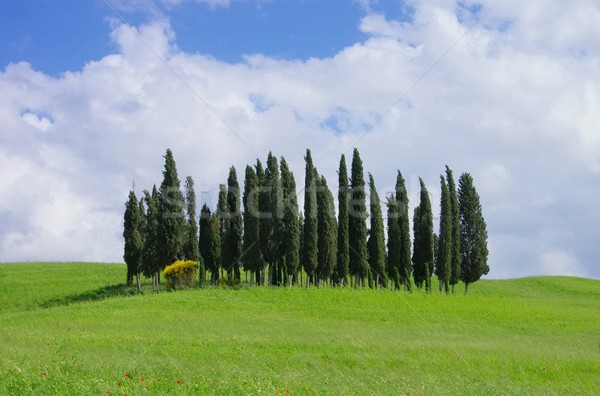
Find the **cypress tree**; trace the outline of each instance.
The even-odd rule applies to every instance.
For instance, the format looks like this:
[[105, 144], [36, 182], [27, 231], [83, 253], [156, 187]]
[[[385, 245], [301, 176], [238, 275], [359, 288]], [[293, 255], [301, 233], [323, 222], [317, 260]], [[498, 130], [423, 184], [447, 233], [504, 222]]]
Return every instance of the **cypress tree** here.
[[482, 276], [489, 272], [489, 267], [487, 263], [488, 253], [486, 224], [482, 213], [482, 209], [479, 196], [474, 186], [472, 177], [467, 173], [463, 173], [459, 180], [459, 188], [458, 192], [461, 232], [461, 248], [462, 256], [461, 279], [465, 284], [465, 294], [468, 293], [469, 284], [477, 281]]
[[351, 168], [351, 183], [349, 207], [349, 244], [350, 248], [349, 255], [349, 268], [351, 273], [355, 279], [355, 288], [359, 287], [361, 281], [364, 288], [365, 283], [365, 279], [368, 275], [368, 271], [366, 241], [367, 237], [366, 220], [366, 207], [365, 186], [362, 161], [356, 147], [353, 152], [353, 156]]
[[284, 278], [288, 285], [291, 286], [293, 280], [297, 273], [299, 265], [300, 233], [299, 212], [297, 200], [296, 185], [294, 174], [290, 171], [286, 160], [282, 157], [280, 162], [282, 191], [283, 199], [283, 215], [282, 222], [280, 227], [282, 234], [281, 238], [280, 253], [282, 269], [286, 276]]
[[266, 224], [266, 252], [263, 252], [263, 257], [269, 264], [269, 283], [273, 285], [279, 285], [281, 282], [282, 271], [280, 265], [279, 247], [281, 242], [281, 234], [280, 230], [283, 213], [283, 205], [281, 183], [277, 158], [269, 152], [267, 160], [267, 167], [265, 171], [264, 184], [268, 210], [268, 216]]
[[387, 209], [387, 224], [388, 230], [386, 268], [387, 273], [395, 289], [399, 289], [402, 283], [400, 278], [401, 264], [401, 239], [399, 219], [399, 206], [397, 201], [394, 196], [389, 196], [386, 203]]
[[143, 215], [143, 206], [141, 208], [134, 191], [130, 191], [124, 215], [124, 229], [123, 233], [124, 241], [124, 260], [127, 265], [127, 285], [131, 286], [133, 282], [133, 277], [136, 276], [138, 292], [140, 289], [140, 274], [142, 270], [143, 246], [143, 237], [144, 233], [143, 226], [144, 222]]
[[[211, 271], [211, 284], [215, 284], [218, 279], [219, 258], [209, 257], [211, 253], [210, 253], [212, 241], [211, 242], [210, 226], [211, 212], [206, 202], [201, 209], [199, 224], [199, 251], [203, 264], [203, 269]], [[202, 274], [200, 274], [200, 278], [202, 278]]]
[[411, 263], [412, 263], [411, 252], [410, 226], [408, 209], [409, 205], [409, 199], [405, 184], [405, 181], [400, 171], [398, 169], [395, 190], [395, 197], [398, 207], [398, 223], [400, 235], [400, 265], [399, 270], [400, 281], [406, 290], [410, 291], [412, 287], [410, 276], [412, 270]]
[[317, 232], [318, 236], [317, 247], [317, 281], [319, 285], [326, 284], [336, 265], [337, 255], [337, 226], [334, 207], [333, 196], [327, 185], [326, 177], [320, 176], [317, 187]]
[[199, 261], [200, 256], [199, 251], [199, 246], [198, 242], [199, 238], [198, 231], [198, 225], [196, 222], [196, 197], [194, 189], [194, 183], [192, 177], [188, 176], [185, 183], [187, 214], [188, 219], [187, 226], [187, 233], [184, 245], [184, 256], [186, 260]]
[[414, 230], [413, 271], [415, 283], [418, 287], [422, 287], [424, 282], [428, 292], [431, 291], [431, 275], [433, 272], [434, 251], [433, 246], [433, 218], [431, 204], [428, 191], [422, 179], [419, 178], [421, 189], [419, 206], [415, 208], [414, 219]]
[[230, 220], [229, 207], [227, 201], [227, 188], [225, 184], [219, 184], [219, 191], [216, 215], [218, 216], [219, 235], [220, 247], [219, 251], [220, 253], [218, 260], [219, 269], [220, 273], [220, 277], [223, 277], [223, 270], [226, 269], [224, 261], [223, 253], [226, 249], [225, 242], [225, 235], [229, 226], [229, 218]]
[[159, 256], [160, 248], [160, 239], [159, 235], [160, 219], [160, 196], [155, 184], [151, 193], [144, 191], [146, 207], [147, 207], [146, 214], [144, 235], [143, 260], [143, 272], [144, 276], [152, 278], [153, 291], [157, 291], [158, 287], [159, 273], [161, 266], [161, 260]]
[[211, 273], [211, 284], [217, 284], [219, 277], [219, 271], [221, 267], [220, 263], [222, 256], [222, 225], [221, 227], [222, 220], [218, 214], [214, 213], [208, 219], [207, 229], [206, 233], [205, 246], [202, 251], [204, 263], [207, 268]]
[[266, 263], [270, 257], [269, 250], [269, 243], [272, 230], [271, 225], [271, 221], [270, 194], [268, 194], [268, 188], [265, 182], [265, 173], [260, 159], [257, 159], [255, 168], [257, 179], [257, 183], [259, 191], [258, 195], [259, 211], [259, 244], [262, 261], [260, 268], [260, 284], [264, 286], [266, 282]]
[[318, 244], [317, 195], [317, 182], [316, 178], [317, 174], [312, 161], [311, 150], [306, 149], [305, 163], [304, 210], [304, 224], [302, 265], [307, 275], [306, 287], [310, 286], [310, 279], [314, 276], [317, 265]]
[[304, 261], [303, 255], [304, 253], [304, 217], [302, 211], [300, 211], [299, 216], [300, 243], [299, 248], [299, 264], [300, 264], [297, 272], [300, 277], [296, 277], [295, 282], [296, 283], [300, 285], [302, 284], [302, 264]]
[[175, 162], [171, 150], [167, 149], [165, 157], [165, 165], [163, 173], [163, 180], [160, 187], [160, 210], [161, 214], [159, 222], [159, 233], [161, 256], [161, 269], [177, 260], [181, 259], [183, 255], [183, 245], [185, 234], [185, 217], [184, 213], [185, 201], [182, 193]]
[[379, 288], [380, 282], [383, 287], [387, 287], [387, 276], [385, 268], [386, 264], [385, 233], [383, 224], [382, 211], [379, 196], [376, 189], [373, 176], [369, 172], [370, 207], [370, 224], [369, 237], [367, 243], [367, 247], [368, 261], [370, 268], [374, 275], [375, 287]]
[[260, 249], [259, 216], [259, 195], [258, 179], [254, 168], [248, 165], [245, 171], [245, 185], [243, 198], [244, 212], [243, 216], [244, 230], [243, 234], [244, 268], [246, 271], [250, 271], [250, 286], [254, 285], [255, 277], [260, 271], [263, 262]]
[[224, 248], [222, 252], [223, 260], [223, 265], [228, 274], [228, 281], [235, 283], [241, 282], [240, 269], [240, 260], [242, 252], [242, 217], [240, 207], [240, 190], [235, 167], [230, 168], [227, 185], [227, 207], [229, 216], [225, 233], [225, 239], [223, 244]]
[[348, 206], [349, 192], [348, 177], [345, 156], [346, 155], [342, 154], [339, 167], [338, 174], [339, 189], [338, 192], [338, 234], [337, 259], [336, 268], [334, 272], [335, 278], [335, 283], [342, 285], [346, 283], [349, 272], [349, 239], [348, 231], [349, 225]]
[[436, 263], [435, 274], [438, 278], [439, 282], [439, 289], [441, 294], [443, 287], [448, 294], [449, 290], [449, 284], [451, 272], [452, 250], [452, 212], [449, 189], [444, 176], [440, 176], [441, 190], [441, 205], [440, 216], [439, 235], [437, 239], [436, 254]]
[[462, 258], [461, 251], [461, 243], [460, 220], [458, 198], [457, 190], [455, 184], [452, 171], [447, 165], [446, 168], [446, 175], [450, 199], [452, 229], [451, 266], [451, 271], [449, 279], [449, 282], [452, 286], [452, 294], [455, 294], [455, 285], [460, 281], [461, 263]]

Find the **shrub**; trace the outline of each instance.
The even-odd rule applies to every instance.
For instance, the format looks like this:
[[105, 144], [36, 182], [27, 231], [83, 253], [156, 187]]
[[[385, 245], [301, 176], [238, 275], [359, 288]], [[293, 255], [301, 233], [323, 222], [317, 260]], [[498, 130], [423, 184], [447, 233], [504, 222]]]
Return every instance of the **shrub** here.
[[167, 287], [174, 289], [180, 287], [192, 287], [196, 279], [198, 271], [198, 262], [189, 260], [185, 261], [178, 260], [166, 267], [162, 272], [167, 280]]

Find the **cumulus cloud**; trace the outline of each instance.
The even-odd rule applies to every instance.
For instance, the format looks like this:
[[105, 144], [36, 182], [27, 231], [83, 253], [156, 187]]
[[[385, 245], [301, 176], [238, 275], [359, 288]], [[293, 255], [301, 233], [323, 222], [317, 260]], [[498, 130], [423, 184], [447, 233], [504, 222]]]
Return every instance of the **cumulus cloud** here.
[[[316, 165], [334, 188], [339, 155], [359, 147], [366, 170], [373, 174], [381, 195], [392, 190], [397, 168], [406, 176], [413, 206], [418, 196], [418, 176], [424, 177], [435, 201], [439, 200], [439, 176], [447, 163], [458, 177], [463, 170], [472, 173], [480, 193], [490, 237], [490, 277], [504, 277], [551, 273], [600, 277], [592, 250], [600, 213], [593, 203], [600, 192], [600, 120], [597, 113], [599, 95], [597, 25], [587, 21], [599, 13], [597, 4], [580, 0], [574, 5], [534, 1], [512, 8], [509, 1], [498, 2], [480, 23], [471, 28], [478, 15], [494, 2], [411, 2], [414, 13], [411, 23], [388, 20], [384, 14], [367, 14], [358, 27], [369, 36], [329, 58], [285, 61], [258, 54], [248, 55], [243, 62], [230, 64], [206, 55], [179, 51], [175, 33], [164, 16], [142, 26], [115, 24], [111, 37], [119, 50], [100, 59], [92, 60], [81, 70], [55, 78], [34, 71], [28, 63], [10, 64], [0, 75], [3, 94], [0, 98], [0, 161], [4, 179], [0, 187], [0, 257], [4, 260], [91, 260], [122, 261], [122, 215], [127, 194], [134, 181], [138, 193], [161, 181], [164, 151], [169, 146], [175, 153], [180, 179], [193, 175], [199, 197], [215, 207], [217, 185], [225, 181], [230, 164], [243, 174], [243, 167], [269, 152], [285, 156], [295, 174], [298, 186], [303, 184], [303, 149], [312, 148]], [[546, 20], [561, 20], [560, 25], [550, 27]]]

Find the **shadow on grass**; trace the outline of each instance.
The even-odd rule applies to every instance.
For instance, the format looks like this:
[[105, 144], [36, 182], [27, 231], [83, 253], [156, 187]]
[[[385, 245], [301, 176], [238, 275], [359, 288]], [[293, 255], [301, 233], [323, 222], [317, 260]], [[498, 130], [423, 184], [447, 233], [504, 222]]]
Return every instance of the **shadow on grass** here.
[[110, 298], [131, 296], [139, 294], [144, 292], [138, 292], [135, 287], [128, 286], [125, 284], [120, 284], [118, 285], [108, 285], [97, 289], [85, 291], [84, 293], [73, 294], [58, 298], [54, 298], [41, 303], [38, 306], [42, 308], [47, 308], [59, 306], [66, 306], [77, 303], [86, 302], [92, 302]]

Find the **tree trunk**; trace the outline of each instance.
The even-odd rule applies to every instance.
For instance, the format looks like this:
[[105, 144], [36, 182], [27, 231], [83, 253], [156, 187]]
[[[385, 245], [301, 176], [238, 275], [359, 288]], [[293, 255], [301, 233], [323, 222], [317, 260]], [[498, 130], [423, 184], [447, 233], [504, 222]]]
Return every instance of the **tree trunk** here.
[[137, 290], [139, 293], [141, 289], [141, 276], [140, 272], [137, 272], [136, 274], [136, 278]]
[[[249, 284], [251, 288], [252, 287], [254, 286], [254, 271], [250, 271], [250, 280]], [[247, 272], [246, 274], [246, 279], [247, 277]]]
[[452, 290], [451, 291], [453, 296], [455, 293], [455, 284], [452, 284], [452, 289], [451, 287]]
[[444, 284], [442, 280], [440, 280], [439, 283], [439, 290], [440, 294], [443, 294], [443, 284]]
[[467, 281], [465, 284], [465, 295], [466, 295], [468, 294], [469, 284]]
[[355, 290], [359, 288], [359, 283], [360, 285], [359, 279], [359, 275], [360, 274], [356, 273], [354, 279], [354, 288]]

